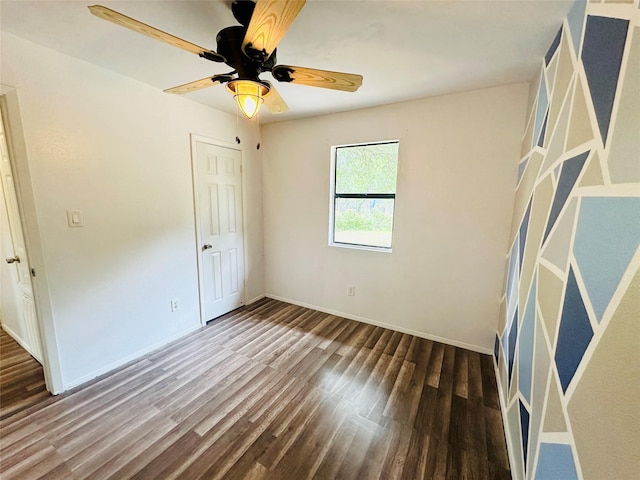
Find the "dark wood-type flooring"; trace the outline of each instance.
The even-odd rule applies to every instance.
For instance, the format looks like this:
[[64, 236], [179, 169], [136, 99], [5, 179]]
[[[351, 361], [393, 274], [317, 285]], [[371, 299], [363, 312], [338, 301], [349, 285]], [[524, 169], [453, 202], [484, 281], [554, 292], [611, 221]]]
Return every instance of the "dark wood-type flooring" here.
[[45, 398], [49, 396], [45, 386], [43, 369], [41, 365], [23, 348], [10, 336], [0, 328], [0, 420], [8, 417], [39, 403]]
[[0, 423], [0, 478], [5, 479], [224, 479], [432, 479], [439, 478], [494, 479], [510, 478], [506, 449], [491, 357], [416, 337], [267, 299], [218, 319], [215, 323], [84, 387], [7, 418]]

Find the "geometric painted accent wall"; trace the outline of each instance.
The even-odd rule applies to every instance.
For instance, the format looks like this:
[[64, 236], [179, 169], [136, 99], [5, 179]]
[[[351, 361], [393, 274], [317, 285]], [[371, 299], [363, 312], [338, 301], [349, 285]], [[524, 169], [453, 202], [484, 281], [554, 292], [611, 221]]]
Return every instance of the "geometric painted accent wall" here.
[[640, 479], [640, 7], [637, 0], [582, 1], [577, 0], [555, 36], [549, 39], [550, 49], [540, 63], [541, 69], [532, 82], [529, 112], [515, 184], [516, 193], [500, 318], [500, 330], [496, 334], [494, 355], [513, 476], [517, 479]]

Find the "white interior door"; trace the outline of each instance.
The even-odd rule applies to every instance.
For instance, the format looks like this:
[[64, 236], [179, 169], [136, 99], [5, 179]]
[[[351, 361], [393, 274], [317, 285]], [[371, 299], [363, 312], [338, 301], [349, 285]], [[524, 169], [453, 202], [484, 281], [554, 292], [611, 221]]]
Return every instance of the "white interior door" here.
[[0, 259], [2, 271], [2, 319], [5, 330], [12, 336], [35, 358], [42, 364], [43, 359], [42, 348], [31, 280], [31, 271], [29, 266], [17, 200], [15, 185], [12, 173], [4, 125], [0, 118], [0, 171], [2, 190], [2, 208], [6, 210], [2, 214], [2, 226], [7, 228], [9, 232], [2, 232], [4, 258]]
[[194, 137], [192, 141], [192, 155], [194, 155], [194, 165], [198, 246], [199, 250], [200, 298], [203, 323], [222, 315], [244, 304], [244, 252], [241, 165], [241, 154], [239, 150], [217, 144], [210, 140]]

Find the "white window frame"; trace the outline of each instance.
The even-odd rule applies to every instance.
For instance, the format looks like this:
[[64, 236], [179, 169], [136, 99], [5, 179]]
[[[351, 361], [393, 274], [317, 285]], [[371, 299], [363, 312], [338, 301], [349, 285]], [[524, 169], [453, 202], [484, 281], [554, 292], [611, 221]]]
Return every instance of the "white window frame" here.
[[400, 143], [399, 139], [390, 139], [388, 140], [381, 140], [366, 142], [331, 146], [330, 178], [329, 213], [328, 246], [335, 247], [388, 253], [392, 253], [393, 243], [393, 235], [395, 224], [396, 213], [397, 183], [398, 179], [396, 174], [396, 192], [394, 195], [394, 211], [392, 227], [392, 247], [383, 247], [367, 245], [343, 243], [334, 241], [335, 219], [335, 200], [336, 196], [335, 192], [336, 182], [336, 157], [337, 149], [347, 147], [353, 147], [394, 143], [398, 144], [397, 168], [399, 168], [400, 150]]

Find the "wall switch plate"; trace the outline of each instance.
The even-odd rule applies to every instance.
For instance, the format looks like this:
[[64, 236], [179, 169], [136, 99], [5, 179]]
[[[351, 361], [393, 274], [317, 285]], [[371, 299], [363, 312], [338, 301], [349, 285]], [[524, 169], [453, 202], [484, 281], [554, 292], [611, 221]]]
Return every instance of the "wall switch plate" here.
[[350, 296], [355, 296], [355, 286], [352, 285], [348, 285], [347, 288], [347, 295]]
[[174, 312], [180, 309], [180, 299], [178, 298], [176, 299], [172, 299], [170, 303], [171, 307], [171, 312]]
[[78, 209], [74, 209], [72, 210], [67, 210], [68, 226], [72, 228], [80, 227], [84, 227], [83, 220], [82, 211]]

